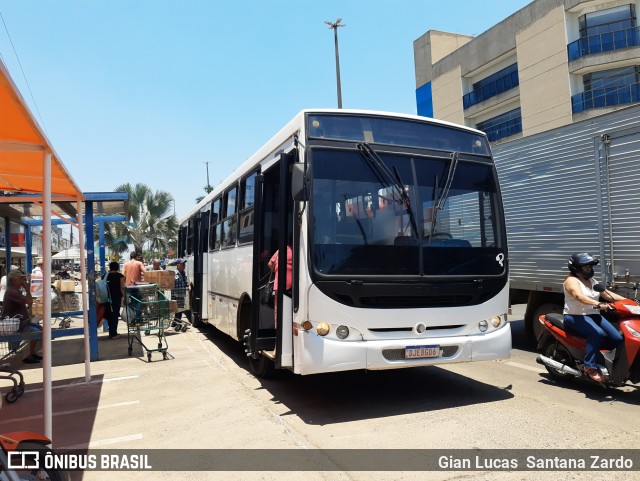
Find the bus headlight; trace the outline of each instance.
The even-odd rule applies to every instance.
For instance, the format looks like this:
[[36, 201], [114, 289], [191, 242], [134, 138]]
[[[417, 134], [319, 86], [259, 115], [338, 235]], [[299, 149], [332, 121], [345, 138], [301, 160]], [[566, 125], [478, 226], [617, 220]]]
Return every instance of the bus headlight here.
[[488, 322], [485, 320], [483, 320], [479, 322], [479, 329], [481, 332], [485, 332], [488, 328]]
[[337, 327], [336, 332], [336, 336], [340, 339], [346, 339], [349, 335], [349, 329], [347, 326], [341, 325]]
[[309, 331], [312, 327], [311, 321], [307, 320], [303, 322], [301, 326], [305, 331]]
[[321, 336], [326, 336], [330, 331], [330, 326], [328, 323], [324, 322], [319, 322], [316, 329], [317, 330], [317, 334]]
[[500, 326], [502, 322], [502, 317], [500, 316], [495, 316], [491, 318], [491, 322], [493, 327], [496, 328]]

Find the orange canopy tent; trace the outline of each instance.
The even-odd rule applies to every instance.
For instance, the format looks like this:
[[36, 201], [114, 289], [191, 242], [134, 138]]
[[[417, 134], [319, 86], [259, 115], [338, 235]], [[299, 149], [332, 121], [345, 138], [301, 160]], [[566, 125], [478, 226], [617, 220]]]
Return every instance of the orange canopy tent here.
[[45, 151], [51, 154], [51, 192], [54, 197], [64, 196], [82, 200], [82, 193], [54, 151], [50, 143], [34, 119], [8, 73], [4, 64], [0, 61], [0, 190], [6, 191], [40, 193], [44, 193], [44, 181], [43, 160]]
[[[51, 214], [58, 215], [63, 212], [77, 215], [82, 253], [81, 260], [84, 265], [84, 243], [82, 239], [82, 208], [83, 194], [64, 166], [24, 101], [3, 62], [0, 59], [0, 192], [0, 216], [18, 221], [27, 210], [30, 216], [41, 215], [43, 230], [44, 286], [43, 305], [44, 311], [42, 341], [43, 345], [44, 433], [50, 438], [52, 434], [51, 367]], [[83, 307], [85, 322], [86, 375], [90, 380], [86, 299], [86, 283], [83, 282]], [[85, 266], [80, 268], [84, 276]]]

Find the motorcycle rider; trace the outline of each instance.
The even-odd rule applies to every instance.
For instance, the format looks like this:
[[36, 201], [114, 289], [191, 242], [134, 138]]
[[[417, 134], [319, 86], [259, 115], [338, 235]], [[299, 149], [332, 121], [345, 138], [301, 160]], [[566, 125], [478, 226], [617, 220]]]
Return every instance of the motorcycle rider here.
[[594, 381], [601, 382], [602, 376], [597, 364], [597, 356], [604, 339], [608, 337], [607, 347], [612, 350], [624, 339], [620, 334], [598, 311], [606, 308], [608, 304], [599, 302], [600, 297], [610, 302], [625, 299], [611, 291], [597, 292], [594, 288], [597, 282], [593, 278], [594, 272], [592, 267], [600, 262], [589, 253], [574, 253], [569, 260], [568, 265], [570, 273], [563, 283], [565, 303], [563, 313], [565, 326], [585, 337], [586, 341], [585, 355], [583, 360], [586, 374]]

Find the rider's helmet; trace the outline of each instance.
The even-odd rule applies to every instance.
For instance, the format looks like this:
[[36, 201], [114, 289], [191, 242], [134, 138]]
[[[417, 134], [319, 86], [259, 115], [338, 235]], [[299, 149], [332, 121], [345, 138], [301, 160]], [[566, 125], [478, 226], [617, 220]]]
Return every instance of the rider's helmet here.
[[589, 253], [573, 253], [568, 262], [568, 268], [572, 274], [577, 275], [580, 271], [580, 267], [587, 265], [597, 265], [600, 261]]

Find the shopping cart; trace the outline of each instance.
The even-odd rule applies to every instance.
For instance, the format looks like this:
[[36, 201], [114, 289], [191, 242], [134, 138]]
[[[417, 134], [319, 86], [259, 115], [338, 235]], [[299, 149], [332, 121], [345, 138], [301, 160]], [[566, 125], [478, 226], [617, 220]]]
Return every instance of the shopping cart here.
[[[170, 324], [169, 300], [156, 284], [140, 284], [138, 285], [125, 287], [123, 319], [127, 323], [128, 341], [128, 356], [132, 355], [133, 343], [136, 342], [145, 350], [149, 363], [153, 352], [161, 352], [164, 360], [168, 358], [166, 337], [164, 332]], [[153, 334], [157, 337], [157, 349], [150, 348], [142, 341], [141, 332], [146, 336]]]
[[57, 317], [59, 317], [59, 328], [69, 328], [72, 322], [72, 317], [69, 313], [79, 310], [79, 300], [77, 294], [74, 292], [66, 292], [60, 291], [56, 288], [52, 287], [52, 312]]
[[165, 295], [172, 301], [175, 301], [172, 310], [174, 310], [170, 326], [177, 332], [186, 332], [191, 325], [185, 314], [185, 318], [176, 319], [175, 314], [180, 313], [184, 313], [190, 310], [189, 290], [187, 286], [180, 288], [175, 288], [169, 291], [165, 291]]
[[[58, 327], [62, 329], [70, 328], [73, 318], [73, 313], [79, 311], [79, 300], [76, 292], [62, 292], [52, 285], [51, 288], [51, 300], [52, 328], [57, 320], [59, 322]], [[32, 309], [32, 318], [37, 319], [42, 319], [43, 313], [43, 307], [42, 298], [34, 298]]]
[[24, 392], [24, 378], [18, 369], [14, 369], [9, 361], [16, 357], [17, 353], [27, 344], [30, 339], [30, 334], [18, 333], [20, 317], [18, 317], [0, 319], [0, 380], [7, 380], [12, 382], [13, 386], [11, 390], [5, 394], [5, 399], [7, 403], [14, 403]]

